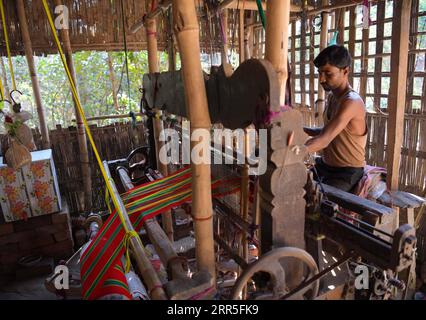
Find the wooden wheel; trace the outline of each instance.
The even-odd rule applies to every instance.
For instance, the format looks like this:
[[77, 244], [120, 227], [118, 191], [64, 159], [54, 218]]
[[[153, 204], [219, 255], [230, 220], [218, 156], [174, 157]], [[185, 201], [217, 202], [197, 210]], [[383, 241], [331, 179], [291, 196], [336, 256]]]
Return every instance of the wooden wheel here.
[[[307, 274], [303, 280], [308, 280], [318, 273], [318, 268], [316, 263], [312, 256], [304, 250], [292, 247], [283, 247], [271, 251], [262, 256], [260, 259], [248, 266], [237, 280], [232, 292], [231, 299], [235, 300], [240, 299], [242, 291], [250, 279], [259, 278], [259, 274], [269, 274], [268, 285], [269, 292], [263, 292], [257, 296], [252, 294], [248, 299], [268, 299], [273, 300], [278, 299], [289, 292], [294, 288], [289, 288], [286, 282], [285, 275], [285, 271], [281, 261], [285, 259], [292, 258], [302, 262], [307, 268]], [[312, 299], [317, 296], [319, 287], [319, 279], [308, 286], [295, 293], [290, 299]]]

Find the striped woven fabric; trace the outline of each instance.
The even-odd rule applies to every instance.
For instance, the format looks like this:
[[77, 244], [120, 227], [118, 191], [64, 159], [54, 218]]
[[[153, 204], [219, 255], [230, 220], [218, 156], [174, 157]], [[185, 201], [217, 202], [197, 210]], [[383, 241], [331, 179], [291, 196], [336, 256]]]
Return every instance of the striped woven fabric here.
[[[125, 252], [124, 241], [126, 233], [118, 214], [115, 210], [108, 218], [95, 238], [82, 256], [81, 261], [81, 273], [83, 296], [86, 299], [95, 299], [109, 292], [106, 288], [112, 287], [115, 291], [117, 287], [112, 285], [116, 279], [110, 278], [112, 269], [120, 262], [120, 259]], [[186, 202], [190, 202], [192, 198], [191, 177], [191, 170], [189, 167], [180, 170], [171, 175], [155, 181], [138, 186], [121, 195], [133, 226], [136, 231], [140, 230], [144, 221]], [[212, 181], [212, 197], [219, 197], [239, 191], [240, 179], [235, 178]]]

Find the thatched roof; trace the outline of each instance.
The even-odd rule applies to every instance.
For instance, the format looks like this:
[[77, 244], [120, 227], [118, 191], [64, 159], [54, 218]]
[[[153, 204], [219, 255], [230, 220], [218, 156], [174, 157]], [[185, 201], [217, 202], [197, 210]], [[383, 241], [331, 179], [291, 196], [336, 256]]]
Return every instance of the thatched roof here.
[[[62, 0], [62, 3], [68, 7], [69, 13], [70, 40], [74, 51], [87, 50], [123, 50], [124, 46], [121, 7], [119, 0]], [[53, 53], [57, 52], [52, 35], [41, 0], [25, 0], [25, 9], [30, 32], [30, 36], [35, 55]], [[140, 0], [124, 0], [126, 35], [127, 43], [129, 50], [140, 50], [146, 48], [146, 34], [141, 30], [131, 35], [129, 31], [131, 26], [146, 14], [145, 3]], [[15, 0], [5, 0], [5, 4], [7, 28], [12, 54], [24, 54]], [[166, 33], [162, 23], [158, 31], [159, 49], [164, 49], [166, 45]], [[1, 31], [0, 54], [5, 55], [5, 42], [2, 29]], [[52, 15], [55, 7], [52, 0], [50, 1]]]

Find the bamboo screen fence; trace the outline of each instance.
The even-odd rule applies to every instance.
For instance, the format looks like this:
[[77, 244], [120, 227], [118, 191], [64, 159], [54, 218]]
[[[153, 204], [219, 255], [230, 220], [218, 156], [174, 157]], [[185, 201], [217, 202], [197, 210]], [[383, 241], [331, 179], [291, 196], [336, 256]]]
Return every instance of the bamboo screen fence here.
[[[59, 186], [62, 196], [66, 198], [70, 213], [77, 214], [83, 211], [84, 205], [84, 194], [82, 194], [83, 187], [83, 178], [81, 172], [81, 162], [79, 156], [79, 148], [77, 138], [77, 131], [76, 127], [62, 128], [60, 125], [54, 130], [50, 130], [49, 134], [50, 136], [55, 166], [58, 178]], [[146, 130], [143, 122], [138, 122], [135, 127], [129, 122], [116, 122], [114, 124], [102, 127], [95, 125], [91, 125], [91, 132], [100, 156], [102, 160], [112, 160], [121, 159], [127, 157], [131, 150], [139, 146], [146, 144]], [[92, 183], [92, 211], [95, 212], [106, 210], [105, 197], [105, 184], [92, 150], [88, 141], [89, 149], [89, 160], [91, 169]], [[41, 142], [41, 135], [37, 129], [32, 132], [38, 149], [42, 149]]]

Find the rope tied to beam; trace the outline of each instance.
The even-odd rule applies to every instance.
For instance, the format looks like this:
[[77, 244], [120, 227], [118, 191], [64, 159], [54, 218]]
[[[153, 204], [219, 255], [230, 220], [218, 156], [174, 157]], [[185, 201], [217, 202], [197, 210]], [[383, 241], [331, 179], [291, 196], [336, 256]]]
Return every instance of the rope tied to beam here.
[[[3, 29], [8, 57], [9, 67], [11, 75], [13, 90], [17, 90], [16, 85], [13, 67], [11, 56], [10, 48], [9, 44], [9, 40], [6, 27], [5, 13], [4, 9], [3, 0], [0, 0], [0, 10], [3, 28]], [[4, 99], [4, 92], [2, 88], [2, 99]]]

